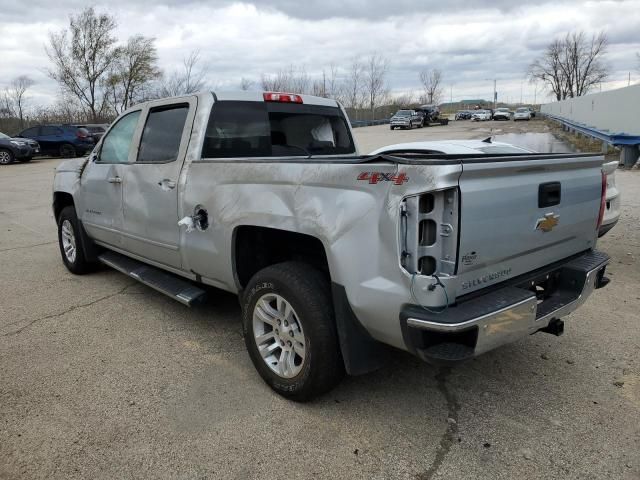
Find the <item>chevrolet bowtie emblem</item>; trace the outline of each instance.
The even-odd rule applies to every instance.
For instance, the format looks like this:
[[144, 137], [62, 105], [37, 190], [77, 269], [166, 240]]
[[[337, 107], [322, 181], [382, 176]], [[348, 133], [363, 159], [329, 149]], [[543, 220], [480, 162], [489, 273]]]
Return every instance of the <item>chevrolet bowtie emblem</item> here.
[[536, 230], [540, 230], [544, 232], [550, 232], [553, 228], [559, 224], [559, 215], [555, 215], [553, 212], [547, 214], [542, 218], [538, 219], [535, 228]]

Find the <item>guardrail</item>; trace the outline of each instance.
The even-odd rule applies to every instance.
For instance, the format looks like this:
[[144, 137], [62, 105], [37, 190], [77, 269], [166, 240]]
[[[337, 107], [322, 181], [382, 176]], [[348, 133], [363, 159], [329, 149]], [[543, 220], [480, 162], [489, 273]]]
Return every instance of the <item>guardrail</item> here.
[[562, 117], [548, 113], [542, 113], [543, 116], [561, 124], [563, 129], [601, 140], [603, 143], [603, 152], [606, 152], [607, 146], [612, 145], [621, 148], [620, 160], [619, 164], [629, 168], [634, 166], [640, 157], [640, 135], [630, 135], [622, 133], [611, 133], [578, 122], [572, 121]]
[[581, 96], [547, 104], [541, 105], [541, 114], [561, 124], [564, 128], [577, 133], [601, 140], [604, 145], [613, 145], [621, 148], [621, 163], [627, 166], [633, 166], [640, 156], [640, 122], [638, 118], [640, 110], [640, 85], [634, 85], [618, 89]]

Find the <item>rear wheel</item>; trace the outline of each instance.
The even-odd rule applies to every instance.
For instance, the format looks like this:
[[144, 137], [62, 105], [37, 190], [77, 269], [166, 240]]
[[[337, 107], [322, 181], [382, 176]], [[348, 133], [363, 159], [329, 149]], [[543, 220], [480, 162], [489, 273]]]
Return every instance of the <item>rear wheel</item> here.
[[254, 366], [265, 382], [278, 394], [296, 401], [307, 401], [332, 389], [344, 376], [344, 367], [339, 347], [329, 283], [323, 274], [308, 264], [297, 262], [284, 262], [266, 268], [255, 274], [248, 284], [243, 297], [243, 327], [245, 343]]
[[59, 148], [59, 153], [61, 157], [66, 158], [73, 158], [77, 156], [75, 147], [72, 145], [68, 143], [63, 143]]
[[9, 150], [4, 149], [0, 149], [0, 164], [5, 165], [12, 163], [14, 161], [14, 157], [13, 153]]

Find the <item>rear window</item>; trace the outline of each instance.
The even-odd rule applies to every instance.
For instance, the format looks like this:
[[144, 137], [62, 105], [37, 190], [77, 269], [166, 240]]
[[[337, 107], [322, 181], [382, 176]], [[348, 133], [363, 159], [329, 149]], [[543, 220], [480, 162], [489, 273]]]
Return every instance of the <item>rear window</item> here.
[[349, 129], [339, 108], [322, 106], [263, 102], [221, 101], [214, 104], [209, 121], [203, 147], [202, 158], [227, 158], [250, 157], [330, 155], [348, 154], [356, 152]]

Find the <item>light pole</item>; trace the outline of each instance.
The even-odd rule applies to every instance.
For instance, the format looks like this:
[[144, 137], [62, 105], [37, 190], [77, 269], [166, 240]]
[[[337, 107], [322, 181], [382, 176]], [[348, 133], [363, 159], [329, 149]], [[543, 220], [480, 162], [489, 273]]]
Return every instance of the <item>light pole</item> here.
[[[494, 77], [493, 82], [493, 109], [495, 110], [497, 107], [497, 95], [496, 84], [496, 80]], [[484, 80], [492, 80], [487, 78], [487, 79]]]

